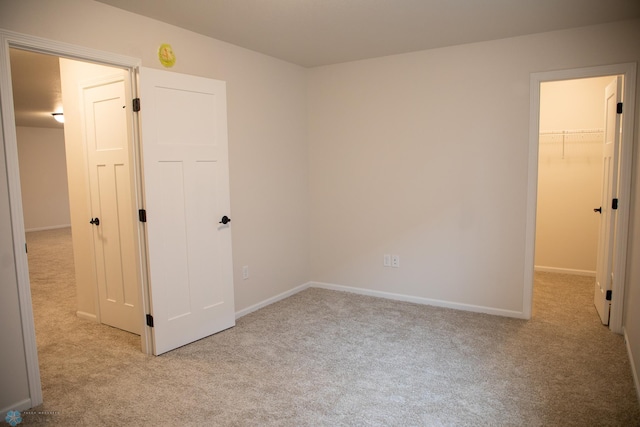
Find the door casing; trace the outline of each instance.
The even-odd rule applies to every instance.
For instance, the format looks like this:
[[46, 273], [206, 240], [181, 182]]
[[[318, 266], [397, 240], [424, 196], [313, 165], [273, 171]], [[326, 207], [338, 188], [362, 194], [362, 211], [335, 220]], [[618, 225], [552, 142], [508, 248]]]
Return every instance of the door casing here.
[[[19, 175], [17, 143], [9, 54], [9, 49], [14, 48], [127, 69], [132, 83], [132, 97], [138, 97], [138, 70], [141, 64], [141, 59], [101, 51], [0, 29], [0, 103], [6, 160], [12, 228], [18, 287], [18, 293], [25, 350], [30, 400], [21, 409], [37, 406], [43, 402], [30, 288], [28, 265], [25, 249], [25, 234]], [[146, 248], [144, 244], [146, 240], [144, 226], [139, 222], [137, 236], [137, 247], [142, 285], [139, 290], [139, 300], [142, 308], [140, 322], [144, 324], [142, 311], [149, 312]], [[131, 112], [134, 131], [134, 161], [135, 201], [139, 207], [143, 197], [142, 177], [141, 169], [139, 124], [137, 115]], [[148, 327], [143, 327], [141, 335], [141, 348], [144, 353], [151, 354], [153, 348]]]
[[615, 238], [611, 310], [609, 328], [616, 333], [623, 333], [623, 324], [624, 288], [626, 268], [631, 192], [632, 159], [633, 153], [633, 135], [635, 115], [636, 71], [636, 63], [625, 63], [602, 66], [534, 73], [530, 75], [530, 114], [527, 201], [525, 247], [524, 274], [523, 313], [525, 318], [530, 318], [532, 313], [535, 245], [538, 169], [539, 135], [540, 85], [545, 82], [620, 75], [624, 76], [623, 100], [624, 115], [622, 127], [622, 136], [619, 152], [619, 170], [618, 195], [619, 201], [615, 231]]

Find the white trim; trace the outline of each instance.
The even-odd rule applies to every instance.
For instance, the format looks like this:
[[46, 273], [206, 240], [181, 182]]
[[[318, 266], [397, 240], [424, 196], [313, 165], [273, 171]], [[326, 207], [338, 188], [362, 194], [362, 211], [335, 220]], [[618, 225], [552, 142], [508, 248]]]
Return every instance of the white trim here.
[[0, 39], [4, 45], [46, 54], [52, 54], [82, 61], [91, 61], [110, 66], [119, 66], [125, 68], [135, 68], [140, 66], [141, 60], [137, 58], [97, 50], [80, 46], [15, 32], [6, 30], [0, 28]]
[[530, 319], [533, 302], [533, 280], [535, 245], [538, 167], [540, 87], [541, 82], [608, 76], [624, 75], [623, 99], [624, 105], [623, 130], [620, 154], [618, 197], [619, 201], [615, 233], [615, 263], [613, 267], [614, 278], [613, 283], [609, 327], [612, 332], [622, 333], [623, 317], [625, 272], [627, 259], [627, 249], [631, 187], [631, 180], [635, 115], [636, 62], [593, 67], [535, 73], [530, 74], [530, 114], [528, 174], [525, 243], [523, 310]]
[[638, 401], [640, 404], [640, 381], [638, 377], [638, 373], [635, 367], [633, 354], [630, 347], [629, 340], [627, 333], [626, 328], [623, 328], [624, 339], [628, 355], [635, 387]]
[[315, 282], [311, 281], [301, 285], [236, 312], [236, 320], [246, 315], [272, 304], [285, 299], [309, 288], [316, 288], [357, 294], [398, 301], [410, 302], [422, 305], [426, 305], [454, 309], [462, 311], [481, 313], [506, 317], [525, 319], [523, 312], [459, 303], [400, 294], [386, 292], [321, 282]]
[[595, 277], [596, 273], [595, 271], [564, 268], [541, 266], [535, 265], [534, 268], [535, 271], [544, 272], [556, 273], [583, 276]]
[[626, 64], [626, 71], [624, 75], [622, 131], [622, 136], [620, 154], [618, 192], [617, 196], [619, 200], [615, 230], [615, 239], [612, 293], [612, 297], [609, 327], [613, 332], [623, 334], [624, 299], [627, 261], [630, 210], [632, 194], [631, 189], [632, 184], [634, 133], [636, 117], [635, 113], [636, 95], [636, 75], [637, 63]]
[[66, 224], [62, 225], [57, 225], [53, 226], [39, 227], [27, 229], [25, 229], [25, 232], [29, 232], [44, 231], [57, 229], [70, 228], [72, 224]]
[[[1, 133], [5, 150], [11, 219], [18, 287], [18, 293], [25, 350], [25, 360], [29, 384], [30, 406], [40, 405], [43, 401], [32, 307], [27, 258], [24, 249], [24, 225], [18, 164], [17, 142], [9, 52], [10, 47], [18, 48], [46, 54], [50, 54], [126, 68], [134, 72], [141, 62], [139, 59], [101, 51], [42, 38], [0, 29], [0, 105], [2, 120]], [[148, 339], [148, 328], [143, 328], [142, 339], [143, 352]]]
[[9, 54], [10, 41], [4, 33], [0, 32], [0, 105], [2, 120], [2, 129], [8, 185], [16, 272], [18, 287], [18, 294], [22, 327], [30, 400], [33, 405], [38, 405], [42, 403], [42, 394], [33, 316], [27, 258], [24, 250], [26, 242], [24, 235], [23, 210], [21, 200], [20, 179], [18, 165], [17, 143]]
[[494, 308], [490, 307], [466, 304], [406, 295], [373, 290], [369, 289], [352, 287], [334, 284], [318, 282], [311, 282], [309, 287], [348, 292], [363, 295], [393, 300], [453, 309], [464, 311], [480, 313], [523, 319], [525, 318], [524, 313], [516, 311]]
[[268, 299], [236, 312], [235, 315], [236, 320], [244, 316], [267, 306], [287, 298], [293, 295], [306, 289], [310, 286], [311, 282], [306, 283], [298, 286], [288, 291], [286, 291]]
[[31, 399], [27, 398], [10, 406], [10, 407], [1, 408], [0, 410], [0, 414], [4, 417], [8, 411], [12, 410], [16, 410], [21, 412], [28, 409], [32, 408], [34, 405], [32, 403]]
[[96, 314], [84, 312], [85, 311], [77, 311], [76, 313], [77, 317], [81, 318], [82, 319], [89, 320], [94, 322], [98, 322], [98, 318]]

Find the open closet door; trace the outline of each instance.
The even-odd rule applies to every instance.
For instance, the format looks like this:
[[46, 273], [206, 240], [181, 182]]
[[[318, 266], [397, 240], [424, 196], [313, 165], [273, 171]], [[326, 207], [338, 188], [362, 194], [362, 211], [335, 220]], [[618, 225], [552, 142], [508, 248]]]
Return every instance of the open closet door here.
[[235, 316], [229, 211], [228, 155], [226, 109], [226, 84], [220, 81], [146, 68], [141, 68], [140, 75], [142, 150], [147, 228], [150, 297], [153, 325], [154, 354], [158, 355], [236, 325]]
[[601, 203], [599, 210], [601, 215], [600, 222], [597, 255], [596, 277], [594, 303], [603, 324], [608, 325], [609, 323], [613, 265], [616, 214], [614, 198], [617, 197], [618, 159], [621, 135], [621, 116], [622, 112], [617, 109], [621, 100], [622, 90], [622, 77], [617, 75], [605, 90], [605, 137], [603, 151], [603, 169]]

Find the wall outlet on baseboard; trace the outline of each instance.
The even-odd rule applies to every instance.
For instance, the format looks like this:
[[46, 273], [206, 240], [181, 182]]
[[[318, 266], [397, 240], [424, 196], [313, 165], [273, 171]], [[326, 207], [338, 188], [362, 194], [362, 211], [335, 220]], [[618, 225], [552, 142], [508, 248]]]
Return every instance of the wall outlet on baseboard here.
[[399, 260], [399, 255], [392, 255], [392, 257], [391, 264], [393, 268], [398, 268], [399, 266], [400, 261]]
[[383, 262], [383, 266], [386, 267], [390, 267], [391, 265], [391, 255], [389, 254], [384, 254]]
[[249, 278], [249, 266], [243, 266], [242, 269], [242, 276], [243, 280], [245, 280]]

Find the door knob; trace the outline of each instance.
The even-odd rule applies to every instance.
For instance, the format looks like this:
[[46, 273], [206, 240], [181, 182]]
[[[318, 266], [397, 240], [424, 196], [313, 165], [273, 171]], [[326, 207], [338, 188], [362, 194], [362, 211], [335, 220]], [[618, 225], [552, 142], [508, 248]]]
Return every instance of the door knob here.
[[602, 213], [602, 209], [600, 206], [599, 208], [595, 208], [594, 211], [595, 212]]
[[99, 218], [95, 217], [97, 218], [92, 218], [89, 223], [94, 225], [99, 226], [100, 222]]
[[229, 219], [226, 215], [224, 216], [223, 216], [219, 222], [221, 224], [225, 224], [225, 225], [231, 221], [230, 217]]

